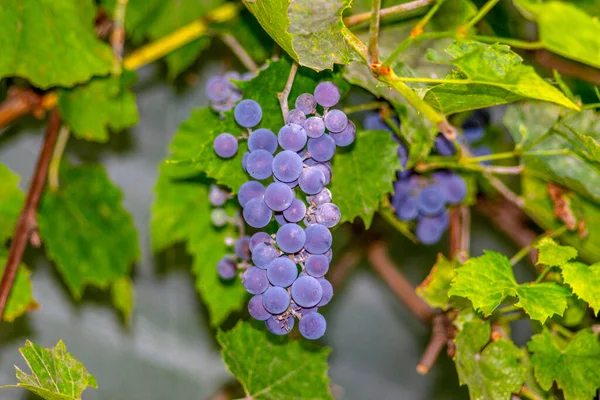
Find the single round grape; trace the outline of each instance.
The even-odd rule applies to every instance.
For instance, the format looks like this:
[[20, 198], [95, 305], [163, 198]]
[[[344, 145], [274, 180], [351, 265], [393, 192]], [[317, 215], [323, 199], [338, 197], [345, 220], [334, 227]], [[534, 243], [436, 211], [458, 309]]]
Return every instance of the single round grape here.
[[214, 206], [220, 206], [224, 204], [229, 197], [229, 193], [226, 191], [220, 188], [216, 185], [210, 185], [209, 196], [209, 202]]
[[312, 255], [308, 257], [305, 263], [305, 269], [307, 274], [316, 278], [322, 277], [328, 272], [329, 266], [329, 260], [327, 256], [323, 255]]
[[272, 154], [277, 150], [278, 144], [276, 135], [270, 130], [265, 128], [261, 128], [256, 130], [251, 133], [248, 139], [248, 149], [252, 152], [260, 149], [265, 150]]
[[331, 284], [327, 279], [323, 278], [319, 278], [318, 281], [320, 284], [322, 288], [322, 295], [321, 299], [318, 304], [319, 307], [327, 305], [331, 300], [333, 296], [333, 288]]
[[353, 143], [356, 137], [356, 127], [352, 121], [348, 121], [347, 125], [341, 132], [337, 133], [332, 133], [332, 137], [337, 146], [344, 147], [348, 146]]
[[313, 159], [320, 162], [324, 162], [328, 161], [332, 158], [335, 153], [336, 148], [335, 141], [327, 133], [318, 138], [312, 138], [308, 140], [307, 148], [310, 154]]
[[244, 172], [247, 172], [247, 160], [250, 153], [249, 152], [245, 152], [242, 158], [242, 168]]
[[296, 109], [293, 109], [289, 111], [286, 119], [286, 123], [288, 124], [292, 123], [302, 125], [306, 119], [306, 115], [300, 110]]
[[236, 138], [232, 134], [228, 133], [220, 133], [214, 140], [213, 146], [216, 153], [219, 157], [226, 158], [230, 158], [234, 156], [237, 152], [238, 148], [238, 142]]
[[326, 321], [324, 317], [320, 314], [318, 312], [314, 312], [306, 315], [301, 318], [299, 322], [299, 330], [302, 336], [307, 339], [311, 340], [315, 340], [321, 338], [324, 334], [326, 330]]
[[327, 162], [323, 163], [317, 163], [313, 165], [313, 167], [319, 169], [323, 174], [325, 178], [324, 185], [328, 185], [330, 183], [332, 176], [332, 169], [331, 164], [330, 162]]
[[269, 287], [262, 296], [262, 300], [264, 308], [271, 314], [279, 314], [284, 312], [289, 307], [291, 298], [287, 290], [281, 287]]
[[297, 152], [303, 149], [306, 144], [307, 140], [307, 136], [306, 132], [302, 126], [298, 124], [294, 123], [288, 123], [282, 127], [279, 131], [278, 136], [278, 141], [280, 146], [285, 150], [289, 150]]
[[284, 288], [290, 286], [296, 279], [298, 275], [298, 269], [294, 261], [289, 258], [284, 256], [285, 257], [280, 257], [270, 262], [267, 269], [267, 277], [272, 285]]
[[[482, 145], [477, 147], [472, 148], [472, 155], [475, 157], [487, 156], [492, 154], [492, 150], [487, 146]], [[485, 160], [478, 163], [481, 165], [489, 165], [493, 162], [490, 160]]]
[[222, 76], [215, 76], [210, 78], [207, 82], [205, 90], [206, 95], [210, 101], [218, 103], [222, 103], [228, 100], [231, 96], [233, 92], [233, 86], [228, 80], [228, 79]]
[[420, 214], [427, 216], [432, 216], [440, 214], [444, 209], [445, 203], [446, 201], [443, 194], [438, 185], [433, 184], [422, 189], [417, 198], [417, 208]]
[[282, 212], [284, 217], [288, 222], [295, 223], [300, 222], [304, 217], [306, 213], [306, 205], [302, 200], [294, 198], [289, 208]]
[[316, 219], [317, 223], [323, 225], [328, 228], [331, 228], [338, 224], [341, 218], [341, 212], [338, 206], [332, 203], [326, 203], [317, 207], [316, 214]]
[[324, 254], [328, 259], [330, 263], [331, 262], [333, 257], [333, 253], [332, 249], [327, 250]]
[[395, 203], [396, 203], [402, 200], [407, 196], [411, 194], [411, 182], [407, 179], [399, 179], [394, 184], [394, 192], [392, 196], [392, 204], [395, 208]]
[[291, 254], [295, 253], [299, 251], [304, 247], [306, 239], [305, 233], [303, 229], [298, 225], [293, 223], [287, 223], [279, 228], [276, 234], [276, 242], [279, 247], [282, 251], [286, 253]]
[[271, 317], [271, 314], [267, 311], [263, 305], [263, 295], [255, 295], [249, 300], [248, 305], [248, 310], [251, 317], [257, 320], [264, 321]]
[[332, 237], [331, 233], [328, 228], [323, 225], [319, 224], [315, 224], [307, 227], [305, 230], [306, 236], [305, 234], [306, 240], [304, 246], [309, 253], [314, 254], [322, 254], [326, 252], [331, 246], [332, 242]]
[[239, 102], [236, 106], [234, 110], [234, 117], [237, 123], [242, 126], [247, 128], [251, 128], [256, 126], [261, 121], [262, 117], [262, 110], [260, 106], [255, 100], [246, 99]]
[[321, 299], [323, 290], [321, 285], [317, 279], [307, 275], [304, 275], [297, 278], [295, 282], [292, 285], [291, 289], [292, 297], [297, 305], [308, 308], [316, 306]]
[[316, 111], [316, 107], [317, 103], [313, 95], [309, 93], [303, 93], [296, 98], [295, 105], [296, 109], [300, 110], [306, 115], [312, 114]]
[[251, 256], [249, 247], [250, 237], [248, 236], [243, 236], [237, 240], [234, 246], [235, 253], [237, 257], [243, 260], [249, 260]]
[[320, 169], [313, 167], [305, 167], [299, 179], [299, 186], [304, 193], [311, 195], [317, 194], [323, 190], [325, 186], [325, 177], [323, 173]]
[[254, 294], [261, 294], [266, 291], [269, 286], [269, 282], [267, 276], [266, 271], [253, 266], [247, 269], [244, 273], [242, 277], [242, 282], [244, 287], [249, 293]]
[[223, 257], [217, 264], [217, 271], [219, 276], [224, 279], [231, 279], [236, 276], [236, 272], [237, 268], [235, 262], [231, 258], [227, 257]]
[[418, 221], [416, 226], [415, 233], [419, 241], [424, 244], [429, 245], [436, 243], [439, 241], [445, 229], [435, 217], [420, 217]]
[[391, 129], [382, 119], [378, 112], [373, 112], [366, 115], [363, 121], [363, 127], [367, 130], [382, 130], [391, 131]]
[[272, 170], [274, 175], [279, 181], [286, 182], [291, 182], [297, 180], [300, 176], [302, 172], [303, 166], [302, 160], [298, 154], [293, 151], [286, 150], [277, 154], [273, 160], [272, 165]]
[[259, 198], [263, 198], [265, 192], [265, 188], [260, 182], [254, 181], [250, 181], [243, 183], [238, 192], [238, 201], [241, 206], [245, 207], [248, 202], [253, 199]]
[[334, 83], [330, 82], [321, 82], [316, 86], [314, 93], [314, 97], [317, 103], [322, 106], [327, 108], [336, 105], [339, 101], [341, 96], [340, 92], [338, 88]]
[[284, 217], [282, 212], [275, 212], [274, 214], [274, 218], [275, 220], [280, 226], [283, 225], [287, 224], [288, 222]]
[[428, 217], [436, 221], [440, 226], [442, 231], [445, 231], [449, 226], [449, 214], [447, 210], [445, 209], [442, 213], [438, 215], [433, 217]]
[[457, 204], [463, 201], [467, 192], [467, 186], [463, 178], [453, 172], [445, 171], [437, 171], [432, 175], [434, 180], [438, 185], [444, 197], [449, 204]]
[[324, 122], [322, 118], [317, 116], [307, 118], [303, 125], [308, 137], [313, 138], [317, 138], [321, 136], [325, 133], [325, 126]]
[[298, 179], [295, 180], [291, 182], [283, 182], [279, 180], [275, 177], [274, 176], [274, 181], [276, 182], [280, 182], [286, 184], [290, 189], [294, 189], [297, 185], [298, 187]]
[[218, 227], [224, 226], [228, 221], [229, 223], [229, 217], [224, 209], [218, 208], [211, 211], [211, 220], [214, 225]]
[[405, 221], [411, 221], [418, 217], [419, 214], [417, 206], [417, 197], [408, 195], [402, 198], [393, 205], [396, 211], [396, 215], [400, 220]]
[[252, 253], [252, 260], [255, 265], [259, 268], [266, 270], [271, 262], [279, 257], [279, 251], [271, 244], [265, 243], [261, 243], [257, 245]]
[[330, 190], [326, 188], [325, 187], [322, 191], [315, 195], [309, 196], [306, 198], [308, 203], [313, 204], [317, 206], [322, 205], [320, 204], [331, 203], [332, 201], [332, 196]]
[[247, 164], [247, 171], [249, 175], [256, 179], [261, 180], [267, 179], [272, 173], [272, 169], [273, 155], [267, 151], [259, 149], [250, 153], [248, 157]]
[[326, 113], [324, 117], [324, 121], [326, 129], [334, 133], [338, 133], [343, 131], [347, 127], [348, 123], [348, 119], [345, 113], [340, 110], [335, 109]]
[[294, 198], [294, 193], [290, 187], [287, 184], [279, 182], [273, 182], [266, 188], [264, 198], [266, 205], [274, 211], [283, 211], [290, 207]]
[[485, 133], [484, 126], [484, 121], [480, 118], [474, 116], [469, 118], [464, 122], [462, 126], [463, 130], [463, 134], [466, 139], [469, 143], [473, 143], [478, 141], [482, 139]]
[[272, 244], [273, 241], [270, 235], [266, 232], [265, 232], [259, 231], [261, 232], [257, 232], [251, 236], [249, 244], [249, 248], [251, 252], [254, 252], [254, 250], [258, 245], [263, 243], [268, 244]]
[[440, 155], [445, 156], [451, 156], [456, 153], [456, 149], [454, 143], [442, 134], [438, 134], [435, 142], [435, 146], [436, 150]]
[[294, 326], [294, 322], [295, 322], [294, 318], [290, 316], [285, 319], [281, 320], [277, 319], [277, 317], [273, 316], [268, 319], [265, 322], [267, 329], [272, 333], [279, 336], [288, 334], [292, 330]]
[[272, 210], [267, 206], [262, 198], [256, 198], [247, 202], [243, 210], [243, 217], [247, 224], [255, 228], [262, 228], [266, 226], [271, 221], [272, 215]]

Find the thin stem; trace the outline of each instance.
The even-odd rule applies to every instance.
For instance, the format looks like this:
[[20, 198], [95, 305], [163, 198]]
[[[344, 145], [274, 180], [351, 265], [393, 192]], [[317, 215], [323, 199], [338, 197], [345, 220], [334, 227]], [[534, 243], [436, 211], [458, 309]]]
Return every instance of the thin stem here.
[[371, 19], [370, 17], [369, 41], [368, 48], [369, 52], [368, 55], [369, 65], [379, 64], [378, 42], [379, 34], [380, 14], [381, 4], [381, 0], [372, 0]]
[[539, 283], [543, 281], [543, 280], [547, 275], [553, 268], [553, 266], [546, 266], [543, 270], [541, 274], [535, 279], [534, 283]]
[[515, 265], [519, 262], [533, 250], [535, 245], [543, 238], [554, 238], [559, 236], [566, 232], [569, 228], [565, 225], [564, 225], [554, 230], [546, 232], [533, 240], [528, 245], [524, 247], [515, 254], [510, 260], [511, 265]]
[[544, 43], [540, 41], [532, 42], [525, 41], [517, 39], [490, 36], [478, 35], [469, 35], [467, 38], [479, 41], [489, 43], [496, 43], [505, 44], [510, 46], [516, 48], [527, 50], [531, 50], [540, 49], [544, 48]]
[[282, 112], [284, 121], [285, 122], [287, 118], [289, 112], [288, 99], [295, 77], [298, 67], [298, 63], [294, 62], [291, 67], [289, 75], [284, 88], [282, 92], [278, 93], [277, 94]]
[[344, 107], [342, 110], [345, 114], [350, 114], [363, 111], [374, 110], [378, 109], [387, 108], [388, 104], [385, 102], [379, 101], [376, 101], [357, 105]]
[[488, 161], [505, 159], [517, 157], [517, 153], [514, 151], [506, 152], [498, 153], [487, 155], [475, 157], [465, 157], [461, 159], [461, 163], [479, 163], [483, 161]]
[[457, 32], [462, 33], [467, 33], [469, 30], [471, 28], [482, 19], [483, 19], [488, 12], [500, 1], [498, 0], [488, 0], [484, 5], [473, 18], [464, 25], [458, 28]]
[[368, 50], [364, 43], [345, 26], [341, 30], [342, 35], [343, 35], [346, 42], [350, 45], [357, 55], [359, 55], [364, 62], [367, 63], [367, 58]]
[[386, 124], [394, 133], [397, 138], [401, 140], [407, 151], [410, 151], [411, 143], [411, 142], [407, 135], [400, 128], [390, 117], [389, 115], [383, 115], [381, 118]]
[[565, 327], [559, 324], [553, 324], [552, 326], [552, 330], [560, 334], [564, 337], [568, 339], [572, 339], [574, 335], [572, 331]]
[[[386, 8], [380, 9], [379, 14], [380, 17], [386, 17], [392, 15], [397, 15], [409, 12], [422, 7], [425, 7], [435, 2], [435, 0], [414, 0], [416, 1], [409, 2], [394, 6]], [[371, 19], [372, 12], [366, 12], [364, 13], [358, 14], [344, 18], [344, 22], [345, 26], [350, 27], [367, 21]]]
[[424, 27], [441, 7], [445, 0], [437, 0], [433, 7], [429, 10], [426, 14], [415, 26], [411, 31], [410, 36], [413, 37], [420, 35], [424, 32]]
[[386, 66], [391, 66], [404, 50], [414, 43], [424, 40], [431, 39], [443, 38], [456, 35], [452, 32], [429, 32], [414, 36], [410, 36], [400, 43], [381, 65]]
[[523, 385], [519, 393], [520, 396], [526, 398], [530, 400], [544, 400], [544, 397], [542, 397], [533, 392], [530, 388], [525, 385]]
[[69, 127], [65, 125], [61, 127], [51, 160], [49, 165], [48, 178], [49, 189], [52, 191], [56, 191], [59, 187], [59, 176], [60, 164], [64, 150], [68, 141], [69, 135]]
[[121, 75], [122, 71], [124, 49], [125, 37], [125, 23], [126, 11], [128, 0], [118, 0], [116, 4], [113, 16], [113, 28], [110, 40], [114, 59], [112, 73], [115, 75]]
[[222, 41], [227, 45], [238, 58], [247, 69], [252, 72], [258, 72], [258, 66], [235, 37], [228, 33], [223, 33], [221, 36]]
[[380, 210], [379, 215], [383, 217], [388, 223], [403, 235], [416, 244], [418, 241], [417, 239], [406, 224], [399, 220], [394, 216], [390, 207], [384, 207]]
[[523, 198], [517, 195], [508, 188], [502, 181], [488, 173], [484, 173], [484, 175], [496, 190], [509, 201], [521, 209], [525, 206], [525, 202]]

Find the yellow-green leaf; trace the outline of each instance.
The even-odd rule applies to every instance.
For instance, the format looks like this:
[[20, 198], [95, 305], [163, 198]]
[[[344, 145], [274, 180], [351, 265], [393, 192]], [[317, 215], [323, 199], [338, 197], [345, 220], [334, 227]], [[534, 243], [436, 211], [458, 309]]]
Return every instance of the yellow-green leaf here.
[[565, 283], [569, 285], [577, 296], [583, 300], [586, 301], [596, 314], [600, 313], [600, 263], [589, 266], [579, 262], [570, 262], [562, 266], [562, 275]]
[[561, 266], [570, 260], [577, 257], [578, 252], [576, 248], [569, 246], [562, 246], [557, 243], [551, 238], [545, 237], [536, 243], [534, 247], [539, 250], [537, 264], [540, 264], [550, 266]]

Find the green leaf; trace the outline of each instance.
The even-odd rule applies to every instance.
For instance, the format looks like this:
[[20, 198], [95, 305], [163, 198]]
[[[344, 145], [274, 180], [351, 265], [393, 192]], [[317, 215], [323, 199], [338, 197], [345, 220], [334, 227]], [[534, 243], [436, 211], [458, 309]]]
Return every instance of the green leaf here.
[[460, 70], [452, 72], [447, 78], [454, 80], [461, 80], [465, 83], [443, 83], [424, 90], [424, 99], [445, 114], [449, 114], [513, 102], [523, 98], [530, 98], [554, 103], [570, 108], [578, 110], [577, 106], [558, 90], [543, 80], [532, 67], [523, 65], [521, 57], [510, 50], [508, 46], [496, 44], [489, 45], [473, 41], [453, 42], [445, 51], [452, 58], [449, 62]]
[[445, 258], [442, 254], [438, 254], [437, 261], [426, 278], [416, 289], [417, 294], [427, 302], [432, 307], [437, 307], [445, 310], [450, 306], [448, 292], [450, 288], [450, 284], [456, 273], [456, 267], [455, 263]]
[[550, 317], [555, 314], [562, 315], [567, 306], [566, 298], [571, 294], [567, 289], [553, 282], [541, 283], [530, 283], [518, 284], [514, 276], [510, 262], [504, 255], [491, 251], [483, 251], [485, 255], [467, 260], [462, 267], [457, 269], [456, 276], [452, 282], [449, 295], [465, 297], [472, 301], [473, 307], [488, 317], [507, 297], [518, 297], [518, 301], [515, 305], [522, 308], [532, 319], [539, 320], [542, 324]]
[[135, 125], [138, 121], [139, 117], [134, 93], [128, 88], [134, 83], [136, 77], [135, 73], [125, 71], [122, 80], [118, 77], [96, 78], [85, 84], [69, 89], [60, 90], [58, 94], [58, 104], [61, 115], [71, 128], [75, 137], [92, 141], [107, 142], [109, 138], [108, 128], [117, 131]]
[[267, 332], [264, 327], [258, 328], [258, 324], [239, 322], [232, 330], [225, 332], [219, 331], [217, 338], [222, 347], [222, 357], [228, 369], [241, 384], [248, 398], [256, 400], [281, 399], [332, 399], [328, 386], [327, 365], [328, 348], [311, 347], [299, 341], [293, 341], [285, 337], [276, 337]]
[[17, 387], [24, 388], [47, 400], [79, 400], [83, 391], [88, 387], [98, 388], [94, 375], [89, 374], [84, 365], [67, 352], [65, 344], [60, 340], [54, 348], [44, 348], [28, 340], [23, 348], [19, 350], [31, 370], [31, 375], [15, 366], [17, 378], [21, 383], [2, 387]]
[[569, 262], [561, 267], [564, 282], [570, 286], [575, 294], [584, 301], [586, 301], [596, 314], [600, 313], [600, 263], [589, 266], [579, 262]]
[[597, 18], [597, 5], [595, 9], [596, 15], [589, 15], [584, 11], [569, 2], [555, 1], [544, 2], [527, 0], [514, 0], [515, 4], [527, 18], [537, 21], [539, 34], [539, 40], [546, 49], [560, 55], [595, 67], [600, 69], [600, 61], [597, 56], [600, 52], [600, 38], [597, 34], [600, 29], [600, 23]]
[[540, 251], [539, 252], [537, 264], [542, 264], [548, 266], [561, 266], [570, 260], [577, 257], [578, 253], [576, 248], [569, 246], [562, 246], [557, 243], [551, 238], [545, 236], [533, 246]]
[[343, 27], [342, 14], [346, 8], [350, 7], [351, 0], [322, 0], [317, 2], [308, 0], [268, 0], [252, 1], [244, 0], [244, 4], [255, 17], [266, 32], [295, 60], [301, 65], [320, 71], [326, 69], [332, 69], [334, 64], [347, 64], [352, 54], [341, 32]]
[[112, 66], [112, 52], [108, 45], [97, 39], [94, 30], [95, 8], [92, 0], [85, 0], [74, 2], [70, 0], [6, 0], [0, 10], [0, 46], [2, 53], [0, 60], [0, 77], [18, 76], [30, 80], [34, 85], [44, 89], [54, 86], [69, 86], [86, 81], [93, 76], [108, 74]]
[[579, 331], [564, 348], [556, 343], [548, 329], [544, 329], [541, 333], [534, 335], [528, 345], [529, 350], [533, 353], [532, 360], [537, 381], [544, 390], [550, 390], [554, 381], [563, 392], [565, 400], [593, 399], [596, 394], [597, 389], [600, 388], [600, 345], [596, 336], [585, 330]]
[[[11, 322], [20, 316], [30, 311], [37, 310], [39, 305], [33, 297], [29, 270], [24, 264], [20, 264], [9, 296], [7, 302], [3, 316], [3, 321]], [[4, 250], [0, 248], [0, 275], [2, 275], [6, 266], [7, 259], [7, 255]]]
[[491, 331], [490, 322], [477, 319], [465, 323], [455, 339], [456, 347], [456, 355], [454, 359], [461, 385], [468, 385], [471, 399], [492, 400], [510, 400], [512, 392], [518, 394], [525, 379], [525, 374], [519, 360], [522, 352], [511, 342], [503, 339], [489, 343]]
[[135, 300], [134, 286], [132, 281], [127, 277], [123, 277], [116, 280], [111, 286], [111, 299], [114, 306], [122, 313], [126, 323], [129, 324], [131, 320], [132, 313], [134, 308]]
[[18, 186], [20, 177], [3, 164], [0, 164], [0, 182], [3, 182], [0, 186], [0, 245], [3, 245], [6, 240], [12, 236], [22, 207], [25, 199], [25, 196]]
[[342, 216], [341, 221], [352, 221], [359, 216], [364, 222], [366, 229], [370, 227], [375, 212], [379, 209], [381, 202], [393, 192], [393, 183], [396, 178], [396, 173], [401, 167], [398, 160], [397, 151], [398, 144], [391, 138], [389, 132], [383, 131], [370, 131], [358, 130], [354, 145], [347, 149], [338, 148], [333, 160], [333, 176], [330, 188], [335, 204], [339, 206]]
[[87, 284], [104, 288], [115, 281], [128, 275], [132, 264], [138, 259], [140, 252], [137, 240], [137, 233], [131, 215], [122, 207], [122, 192], [110, 180], [103, 168], [99, 166], [85, 165], [76, 167], [67, 165], [63, 162], [60, 178], [60, 187], [56, 192], [48, 191], [43, 197], [38, 217], [39, 231], [50, 259], [54, 261], [66, 284], [75, 298], [79, 300]]
[[[235, 237], [236, 233], [230, 225], [222, 229], [218, 229], [213, 226], [210, 215], [213, 208], [208, 201], [209, 190], [206, 180], [172, 180], [162, 172], [155, 187], [156, 197], [152, 210], [151, 230], [153, 247], [155, 251], [163, 250], [177, 242], [187, 241], [187, 249], [194, 257], [193, 271], [196, 275], [196, 287], [209, 311], [211, 325], [219, 326], [231, 312], [242, 310], [247, 296], [240, 279], [224, 281], [219, 278], [216, 268], [218, 261], [225, 255], [233, 252], [225, 243], [226, 237]], [[235, 208], [232, 204], [226, 210], [232, 215]]]

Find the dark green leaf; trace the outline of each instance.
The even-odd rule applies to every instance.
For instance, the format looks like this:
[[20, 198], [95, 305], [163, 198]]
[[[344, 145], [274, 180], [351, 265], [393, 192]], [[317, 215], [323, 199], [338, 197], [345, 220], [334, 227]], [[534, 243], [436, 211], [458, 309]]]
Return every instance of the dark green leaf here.
[[417, 287], [416, 292], [422, 298], [432, 307], [436, 308], [437, 307], [446, 310], [449, 306], [449, 301], [448, 292], [450, 288], [450, 284], [456, 273], [456, 264], [445, 258], [442, 254], [438, 254], [437, 260], [426, 279]]
[[[37, 310], [40, 307], [33, 297], [30, 276], [30, 272], [24, 264], [20, 264], [4, 311], [3, 318], [4, 321], [12, 322], [18, 317], [29, 311]], [[4, 250], [0, 248], [0, 275], [3, 273], [6, 265], [7, 255]]]
[[0, 164], [0, 182], [3, 182], [0, 186], [0, 246], [13, 235], [14, 229], [20, 213], [25, 197], [18, 185], [20, 177], [3, 164]]
[[533, 246], [539, 250], [537, 265], [541, 264], [549, 266], [562, 266], [568, 261], [577, 257], [578, 251], [574, 247], [568, 246], [561, 246], [552, 239], [548, 237], [544, 237]]
[[242, 385], [248, 397], [255, 400], [304, 399], [332, 399], [328, 386], [327, 367], [327, 357], [330, 349], [305, 346], [300, 341], [292, 341], [285, 337], [276, 337], [267, 332], [265, 328], [246, 322], [240, 322], [231, 330], [226, 332], [220, 331], [217, 338], [222, 347], [222, 355], [225, 363], [229, 370]]
[[600, 263], [589, 266], [579, 262], [569, 262], [561, 267], [564, 282], [570, 286], [575, 294], [584, 301], [588, 302], [589, 306], [593, 309], [596, 314], [600, 313]]

